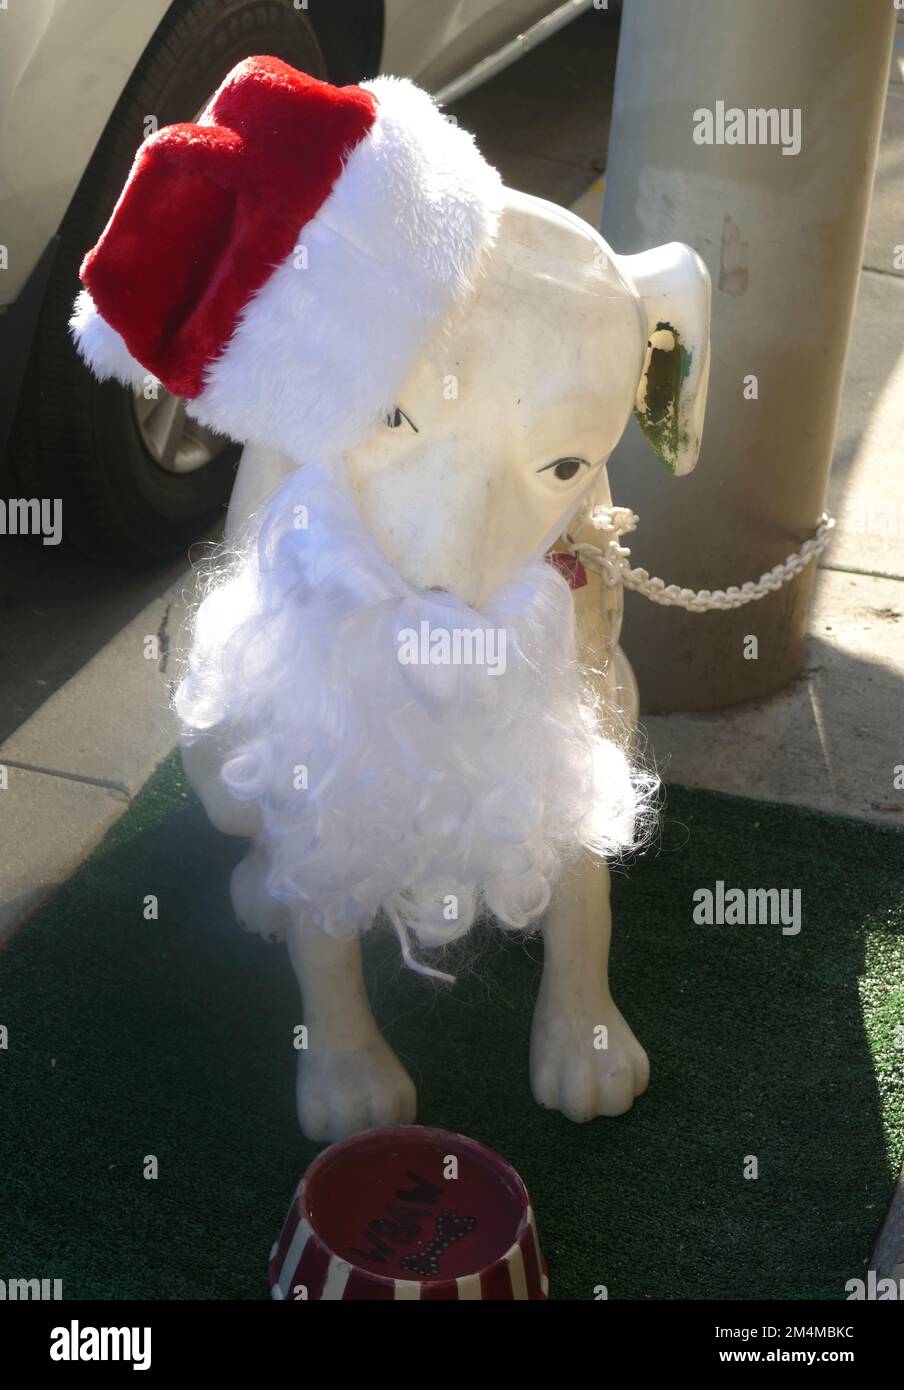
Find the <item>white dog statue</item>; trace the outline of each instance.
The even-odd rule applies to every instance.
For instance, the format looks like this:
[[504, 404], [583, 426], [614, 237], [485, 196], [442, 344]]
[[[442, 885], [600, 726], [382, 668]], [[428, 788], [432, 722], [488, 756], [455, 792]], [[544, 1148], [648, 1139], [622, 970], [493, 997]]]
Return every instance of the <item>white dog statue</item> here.
[[190, 414], [246, 444], [227, 522], [227, 555], [196, 615], [191, 653], [177, 697], [185, 771], [217, 828], [252, 841], [231, 882], [238, 921], [270, 939], [286, 939], [302, 992], [308, 1045], [299, 1051], [298, 1110], [302, 1130], [318, 1141], [415, 1119], [415, 1087], [376, 1027], [364, 988], [359, 935], [379, 916], [393, 924], [408, 965], [448, 979], [422, 956], [461, 936], [482, 913], [513, 931], [542, 921], [544, 966], [532, 1031], [530, 1070], [535, 1099], [577, 1121], [625, 1112], [648, 1083], [648, 1059], [608, 992], [609, 876], [606, 860], [644, 838], [656, 779], [633, 764], [636, 682], [618, 646], [622, 597], [574, 559], [592, 505], [609, 502], [605, 465], [633, 413], [672, 472], [688, 472], [698, 452], [709, 365], [709, 279], [695, 252], [676, 244], [621, 258], [580, 218], [503, 186], [467, 136], [410, 83], [387, 78], [338, 90], [271, 59], [251, 59], [231, 72], [197, 125], [168, 127], [146, 141], [102, 239], [85, 260], [72, 329], [92, 370], [137, 386], [153, 379], [189, 398]]

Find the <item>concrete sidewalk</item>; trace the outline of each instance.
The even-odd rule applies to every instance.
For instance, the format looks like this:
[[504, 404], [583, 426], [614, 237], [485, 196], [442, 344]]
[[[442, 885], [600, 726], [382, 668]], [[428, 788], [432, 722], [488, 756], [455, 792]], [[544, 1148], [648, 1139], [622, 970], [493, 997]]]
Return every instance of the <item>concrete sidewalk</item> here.
[[[894, 267], [894, 248], [904, 242], [904, 84], [894, 80], [889, 91], [882, 147], [840, 420], [829, 504], [839, 523], [819, 573], [805, 673], [792, 687], [771, 700], [718, 714], [648, 718], [644, 724], [659, 766], [669, 780], [904, 825], [904, 792], [895, 786], [895, 768], [904, 763], [904, 494], [899, 461], [904, 425], [904, 270]], [[0, 940], [56, 889], [93, 850], [176, 739], [168, 707], [168, 684], [186, 605], [194, 599], [194, 578], [189, 571], [146, 608], [0, 747], [8, 785], [0, 795], [3, 817]], [[604, 190], [600, 173], [607, 132], [599, 97], [600, 80], [611, 87], [618, 27], [593, 12], [458, 105], [461, 123], [473, 129], [510, 184], [571, 204], [596, 226]], [[559, 76], [543, 95], [542, 112], [537, 105], [547, 69]], [[502, 119], [522, 109], [523, 122]]]
[[3, 879], [0, 889], [0, 942], [58, 888], [101, 841], [158, 764], [175, 747], [176, 727], [169, 705], [173, 651], [178, 647], [188, 608], [195, 598], [194, 576], [190, 570], [147, 607], [0, 746], [0, 775], [8, 782], [0, 797], [3, 815], [1, 847]]

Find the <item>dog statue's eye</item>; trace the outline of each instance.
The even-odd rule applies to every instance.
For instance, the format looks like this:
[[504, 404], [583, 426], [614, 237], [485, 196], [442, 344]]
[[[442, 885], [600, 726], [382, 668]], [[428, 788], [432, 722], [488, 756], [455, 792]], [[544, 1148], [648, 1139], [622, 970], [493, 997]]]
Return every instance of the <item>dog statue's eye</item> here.
[[570, 457], [553, 461], [537, 471], [541, 472], [553, 470], [557, 478], [562, 481], [568, 481], [575, 477], [581, 467], [588, 466], [585, 460]]
[[388, 428], [395, 429], [400, 428], [403, 423], [407, 423], [414, 432], [419, 432], [411, 419], [397, 405], [384, 419], [384, 423]]

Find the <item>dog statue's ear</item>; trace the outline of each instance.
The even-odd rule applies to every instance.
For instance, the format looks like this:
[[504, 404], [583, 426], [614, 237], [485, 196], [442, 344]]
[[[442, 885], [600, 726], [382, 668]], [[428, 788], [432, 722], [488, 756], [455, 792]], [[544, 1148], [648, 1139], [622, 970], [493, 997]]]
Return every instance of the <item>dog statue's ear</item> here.
[[658, 457], [670, 472], [680, 476], [693, 470], [699, 454], [709, 377], [711, 288], [709, 274], [702, 260], [690, 247], [680, 243], [670, 243], [636, 255], [616, 257], [619, 268], [639, 294], [646, 319], [648, 341], [634, 414]]

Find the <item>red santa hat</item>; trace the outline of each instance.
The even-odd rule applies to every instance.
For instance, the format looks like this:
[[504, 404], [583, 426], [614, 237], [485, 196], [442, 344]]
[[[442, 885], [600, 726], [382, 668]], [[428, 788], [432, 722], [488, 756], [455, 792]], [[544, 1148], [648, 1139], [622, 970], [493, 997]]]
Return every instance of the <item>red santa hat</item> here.
[[97, 376], [137, 386], [150, 374], [188, 401], [191, 416], [241, 442], [254, 439], [300, 459], [354, 447], [396, 403], [398, 390], [429, 336], [474, 290], [482, 259], [495, 238], [502, 197], [500, 176], [481, 156], [471, 137], [442, 115], [428, 95], [408, 81], [385, 77], [341, 89], [309, 77], [272, 56], [246, 59], [229, 73], [197, 124], [166, 126], [143, 143], [107, 228], [85, 259], [71, 327], [80, 353]]

